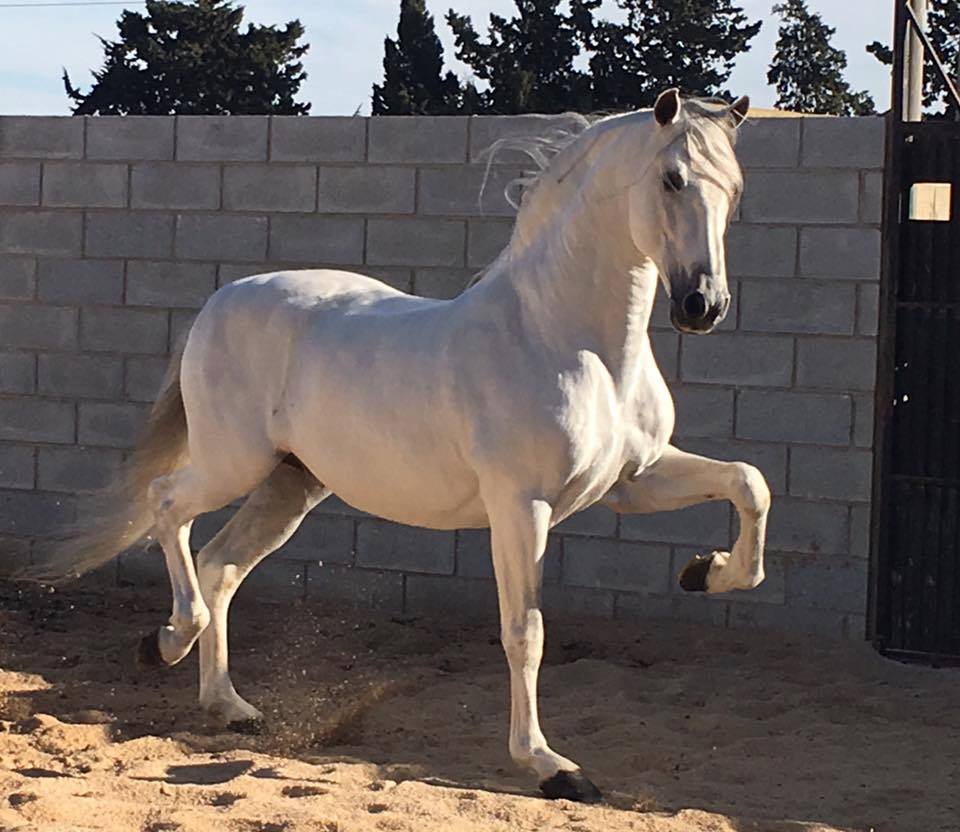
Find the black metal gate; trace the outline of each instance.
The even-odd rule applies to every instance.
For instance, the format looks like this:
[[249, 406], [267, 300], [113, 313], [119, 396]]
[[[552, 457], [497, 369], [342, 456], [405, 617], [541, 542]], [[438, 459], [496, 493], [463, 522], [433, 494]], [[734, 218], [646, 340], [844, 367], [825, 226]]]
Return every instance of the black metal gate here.
[[[902, 86], [894, 81], [894, 105], [888, 122], [884, 233], [884, 249], [876, 410], [874, 506], [872, 530], [872, 588], [869, 620], [875, 644], [883, 653], [939, 663], [960, 662], [960, 123], [944, 120], [902, 122]], [[902, 45], [911, 13], [897, 5], [895, 79], [903, 78]]]

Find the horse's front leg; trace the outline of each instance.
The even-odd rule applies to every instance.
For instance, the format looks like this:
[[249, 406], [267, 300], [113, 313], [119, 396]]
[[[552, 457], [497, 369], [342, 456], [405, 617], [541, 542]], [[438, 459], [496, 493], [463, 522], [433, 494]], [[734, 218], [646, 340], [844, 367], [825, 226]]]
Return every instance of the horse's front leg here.
[[545, 501], [507, 501], [498, 495], [496, 506], [489, 506], [493, 560], [497, 584], [501, 623], [501, 638], [510, 669], [511, 709], [509, 744], [510, 754], [517, 763], [536, 772], [540, 781], [540, 788], [547, 797], [593, 802], [600, 800], [600, 792], [580, 771], [578, 766], [550, 748], [540, 728], [537, 701], [537, 680], [542, 657], [544, 632], [540, 603], [543, 560], [552, 513], [551, 507]]
[[726, 499], [733, 504], [739, 514], [740, 532], [731, 553], [715, 552], [707, 557], [694, 559], [681, 571], [680, 584], [685, 590], [715, 593], [756, 587], [764, 578], [763, 554], [770, 493], [762, 474], [753, 466], [740, 462], [725, 462], [702, 457], [668, 446], [662, 457], [653, 465], [634, 478], [619, 481], [602, 500], [605, 504], [619, 513], [647, 513], [679, 509], [703, 502]]

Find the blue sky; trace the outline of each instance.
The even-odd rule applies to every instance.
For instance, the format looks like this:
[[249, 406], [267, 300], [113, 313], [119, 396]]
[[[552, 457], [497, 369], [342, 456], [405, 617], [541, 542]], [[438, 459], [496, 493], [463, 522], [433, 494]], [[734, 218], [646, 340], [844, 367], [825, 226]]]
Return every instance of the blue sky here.
[[[381, 77], [382, 44], [384, 36], [395, 32], [399, 0], [245, 0], [248, 20], [277, 24], [296, 17], [304, 23], [311, 48], [305, 62], [309, 76], [300, 97], [313, 103], [313, 115], [369, 113], [370, 86]], [[82, 8], [4, 8], [0, 0], [0, 114], [65, 114], [69, 112], [60, 80], [61, 67], [67, 67], [75, 84], [89, 85], [89, 70], [100, 65], [103, 53], [95, 34], [111, 39], [116, 35], [115, 22], [124, 6], [97, 6]], [[822, 15], [827, 23], [838, 30], [833, 43], [848, 52], [848, 79], [856, 88], [869, 90], [882, 110], [889, 100], [889, 75], [863, 48], [874, 39], [891, 40], [893, 0], [809, 0], [808, 6]], [[777, 35], [775, 21], [769, 13], [774, 0], [739, 0], [752, 19], [764, 18], [764, 27], [752, 43], [751, 50], [740, 57], [729, 85], [734, 93], [748, 93], [757, 106], [771, 106], [776, 98], [764, 79]], [[428, 6], [435, 17], [450, 65], [462, 74], [465, 69], [454, 60], [452, 42], [443, 16], [449, 6], [473, 16], [474, 22], [483, 32], [489, 12], [510, 15], [514, 0], [428, 0]], [[44, 0], [18, 0], [37, 4]], [[132, 2], [128, 8], [143, 8]]]

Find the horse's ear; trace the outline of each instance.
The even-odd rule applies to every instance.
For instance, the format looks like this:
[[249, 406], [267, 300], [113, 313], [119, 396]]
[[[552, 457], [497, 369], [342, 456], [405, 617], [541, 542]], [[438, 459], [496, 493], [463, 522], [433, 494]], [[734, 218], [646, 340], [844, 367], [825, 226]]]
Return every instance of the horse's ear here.
[[729, 112], [735, 127], [739, 127], [746, 119], [748, 114], [750, 103], [749, 96], [742, 96], [735, 101], [730, 107]]
[[678, 88], [670, 88], [661, 93], [656, 100], [654, 107], [654, 114], [657, 121], [660, 125], [666, 125], [674, 123], [679, 116], [681, 106], [680, 93]]

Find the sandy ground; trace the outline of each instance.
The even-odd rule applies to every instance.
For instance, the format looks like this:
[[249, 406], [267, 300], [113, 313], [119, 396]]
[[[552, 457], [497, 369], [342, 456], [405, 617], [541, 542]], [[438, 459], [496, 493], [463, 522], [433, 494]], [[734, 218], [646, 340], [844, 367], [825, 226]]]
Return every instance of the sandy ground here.
[[671, 623], [631, 624], [548, 622], [548, 649], [541, 683], [544, 729], [557, 749], [578, 760], [607, 796], [605, 805], [589, 806], [540, 800], [533, 778], [513, 768], [506, 751], [506, 672], [495, 629], [369, 616], [321, 615], [315, 607], [237, 606], [234, 617], [234, 676], [239, 690], [269, 714], [269, 730], [259, 737], [229, 734], [205, 720], [194, 704], [196, 658], [163, 672], [139, 672], [132, 659], [137, 638], [166, 618], [157, 596], [79, 591], [25, 595], [0, 584], [0, 830], [142, 830], [146, 832], [288, 832], [567, 830], [571, 832], [780, 832], [804, 830], [960, 831], [960, 672], [899, 665], [877, 657], [867, 646], [752, 633], [717, 632]]

